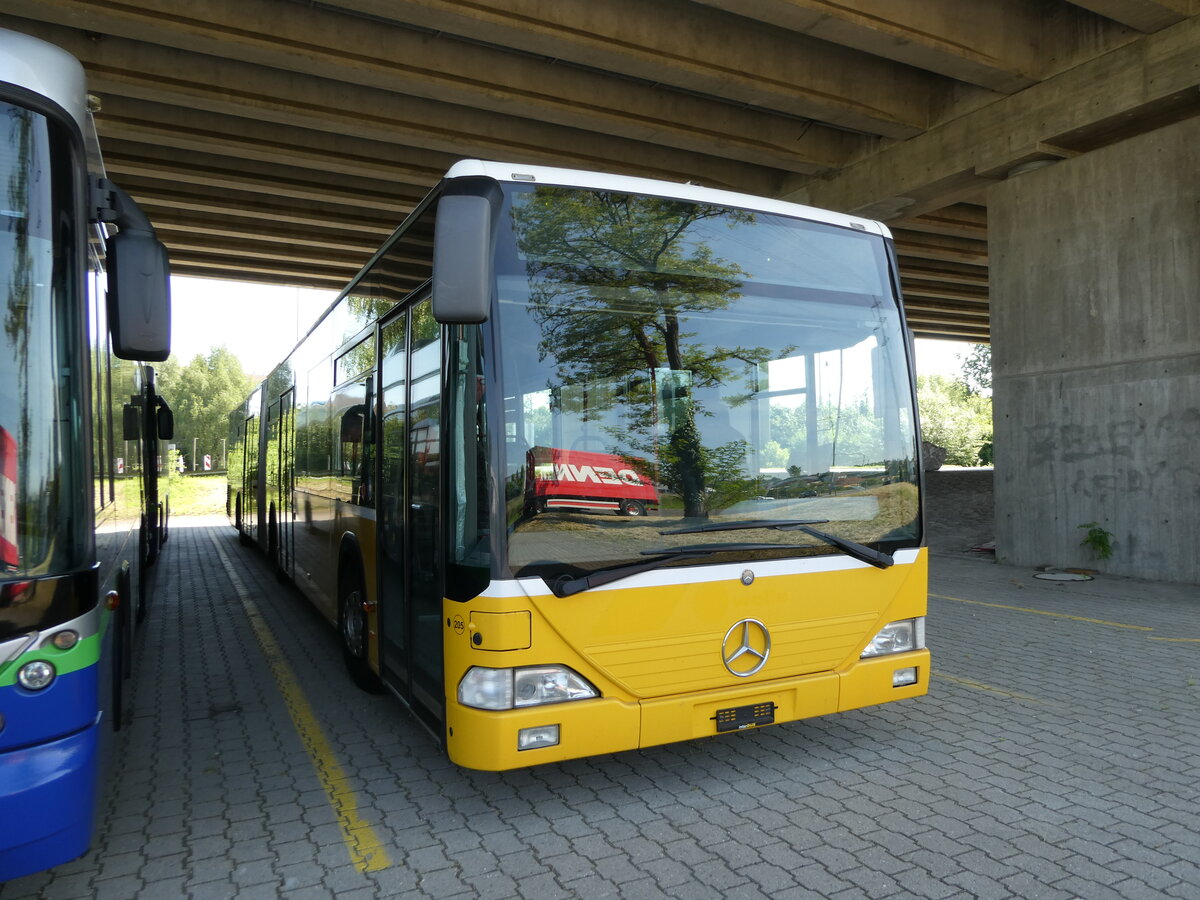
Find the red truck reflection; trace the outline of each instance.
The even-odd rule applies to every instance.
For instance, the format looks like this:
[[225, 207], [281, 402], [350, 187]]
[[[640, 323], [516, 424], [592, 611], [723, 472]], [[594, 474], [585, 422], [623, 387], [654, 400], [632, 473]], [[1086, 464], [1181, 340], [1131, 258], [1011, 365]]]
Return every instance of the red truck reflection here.
[[7, 430], [0, 426], [0, 572], [7, 572], [17, 570], [19, 563], [19, 552], [17, 540], [17, 442]]
[[601, 453], [542, 447], [534, 447], [528, 451], [526, 496], [537, 513], [556, 509], [610, 511], [629, 516], [642, 516], [650, 509], [658, 509], [659, 498], [654, 486], [637, 469], [646, 469], [644, 460]]

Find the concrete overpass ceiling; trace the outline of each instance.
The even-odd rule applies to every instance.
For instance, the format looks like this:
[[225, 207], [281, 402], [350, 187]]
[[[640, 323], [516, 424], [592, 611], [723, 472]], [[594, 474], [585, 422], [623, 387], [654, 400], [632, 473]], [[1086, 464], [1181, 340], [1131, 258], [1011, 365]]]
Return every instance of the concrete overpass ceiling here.
[[1046, 165], [1200, 113], [1200, 0], [905, 0], [558, 0], [404, 0], [208, 0], [182, 5], [172, 0], [6, 0], [0, 24], [58, 43], [82, 60], [102, 107], [96, 118], [108, 167], [155, 220], [178, 273], [274, 283], [341, 288], [454, 159], [474, 156], [618, 171], [781, 197], [885, 219], [894, 231], [911, 325], [920, 336], [988, 340], [987, 188], [1028, 166]]

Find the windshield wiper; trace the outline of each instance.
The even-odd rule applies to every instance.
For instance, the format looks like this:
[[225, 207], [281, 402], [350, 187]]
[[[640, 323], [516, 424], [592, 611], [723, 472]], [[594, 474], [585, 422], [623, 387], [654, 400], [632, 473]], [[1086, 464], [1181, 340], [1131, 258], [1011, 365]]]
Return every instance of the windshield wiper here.
[[785, 531], [799, 530], [829, 544], [858, 560], [882, 569], [890, 567], [894, 564], [894, 558], [890, 555], [845, 538], [841, 538], [809, 526], [826, 523], [830, 520], [748, 520], [728, 523], [715, 523], [668, 531], [660, 531], [660, 535], [700, 533], [763, 528]]
[[[683, 559], [696, 558], [724, 552], [769, 551], [786, 551], [794, 548], [787, 544], [771, 543], [730, 543], [699, 544], [640, 551], [642, 555], [654, 557], [642, 562], [627, 564], [573, 578], [564, 574], [553, 579], [545, 578], [547, 584], [556, 596], [563, 598], [638, 574], [656, 569], [668, 563]], [[800, 530], [841, 550], [849, 556], [882, 569], [895, 564], [892, 556], [846, 539], [834, 536], [810, 527], [807, 520], [782, 520], [775, 521], [742, 522], [725, 525], [713, 524], [671, 531], [660, 531], [660, 534], [685, 534], [756, 528], [772, 528], [776, 530]]]
[[847, 555], [881, 569], [886, 569], [894, 564], [894, 559], [891, 555], [871, 548], [848, 539], [838, 537], [808, 526], [800, 526], [781, 530], [798, 530], [824, 541], [846, 553]]
[[545, 580], [555, 595], [561, 598], [661, 567], [667, 563], [682, 559], [697, 558], [723, 552], [739, 552], [765, 550], [786, 550], [791, 549], [788, 545], [775, 543], [712, 543], [641, 551], [641, 555], [655, 557], [642, 562], [623, 565], [574, 578], [564, 575]]
[[702, 549], [680, 548], [678, 550], [642, 551], [643, 554], [657, 554], [654, 559], [623, 565], [573, 578], [564, 574], [552, 579], [548, 578], [544, 579], [554, 594], [561, 598], [570, 596], [588, 589], [611, 583], [621, 579], [655, 569], [669, 562], [708, 555], [715, 551]]

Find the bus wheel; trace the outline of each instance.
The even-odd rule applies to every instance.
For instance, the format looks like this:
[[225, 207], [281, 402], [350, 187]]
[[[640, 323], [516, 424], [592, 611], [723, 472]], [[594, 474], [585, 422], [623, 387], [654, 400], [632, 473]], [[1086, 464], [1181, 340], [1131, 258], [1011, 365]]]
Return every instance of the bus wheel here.
[[358, 578], [343, 578], [339, 593], [339, 633], [341, 640], [344, 660], [352, 680], [360, 689], [372, 693], [380, 692], [382, 686], [378, 676], [370, 669], [367, 650], [368, 638], [367, 614], [363, 608], [364, 591]]
[[637, 500], [626, 499], [621, 501], [620, 506], [620, 513], [625, 516], [636, 517], [644, 516], [646, 513], [646, 509], [643, 503]]

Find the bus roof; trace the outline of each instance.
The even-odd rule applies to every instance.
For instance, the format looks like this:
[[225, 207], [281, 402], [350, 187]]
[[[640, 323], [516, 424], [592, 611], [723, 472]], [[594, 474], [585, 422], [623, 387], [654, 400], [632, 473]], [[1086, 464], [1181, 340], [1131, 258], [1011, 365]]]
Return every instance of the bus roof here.
[[464, 160], [452, 165], [445, 178], [486, 177], [501, 182], [514, 183], [545, 184], [650, 195], [777, 214], [814, 221], [890, 237], [890, 232], [886, 225], [876, 221], [780, 200], [677, 182], [562, 168], [480, 160]]
[[23, 88], [50, 100], [69, 113], [83, 133], [87, 133], [87, 96], [85, 75], [82, 65], [68, 52], [57, 46], [22, 33], [0, 28], [0, 86], [7, 84]]

